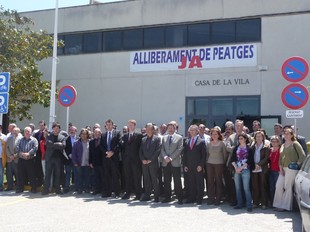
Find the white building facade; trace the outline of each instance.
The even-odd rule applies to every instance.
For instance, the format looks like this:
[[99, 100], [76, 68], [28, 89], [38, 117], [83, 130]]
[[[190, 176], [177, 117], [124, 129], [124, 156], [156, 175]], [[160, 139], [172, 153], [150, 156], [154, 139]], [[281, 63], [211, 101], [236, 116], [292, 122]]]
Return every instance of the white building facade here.
[[[254, 119], [260, 120], [263, 126], [271, 136], [274, 123], [294, 124], [294, 119], [286, 117], [287, 106], [283, 104], [281, 97], [283, 89], [292, 83], [282, 76], [281, 69], [284, 62], [290, 57], [299, 56], [310, 61], [309, 43], [310, 39], [310, 2], [306, 0], [276, 0], [272, 1], [262, 0], [220, 0], [136, 0], [65, 8], [59, 9], [59, 38], [65, 41], [65, 47], [58, 49], [57, 82], [58, 89], [65, 85], [73, 85], [77, 91], [77, 100], [70, 108], [70, 121], [79, 127], [96, 123], [103, 124], [109, 117], [119, 126], [126, 125], [128, 119], [136, 119], [140, 128], [148, 122], [153, 122], [158, 125], [174, 120], [179, 123], [181, 133], [185, 134], [186, 128], [192, 123], [203, 122], [210, 128], [216, 125], [223, 126], [226, 120], [243, 119], [249, 126]], [[53, 35], [54, 19], [54, 9], [22, 13], [34, 20], [36, 29], [44, 29]], [[293, 108], [304, 110], [304, 117], [296, 120], [300, 135], [310, 136], [309, 112], [310, 106], [306, 103], [307, 97], [301, 99], [292, 94], [297, 103], [293, 102]], [[35, 105], [32, 110], [35, 121], [49, 118], [49, 110]], [[40, 69], [44, 74], [44, 79], [50, 79], [52, 64], [51, 58], [40, 63]], [[66, 109], [56, 102], [56, 118], [62, 125], [66, 124]], [[297, 83], [307, 87], [310, 81], [308, 76]], [[302, 76], [307, 71], [293, 69]]]

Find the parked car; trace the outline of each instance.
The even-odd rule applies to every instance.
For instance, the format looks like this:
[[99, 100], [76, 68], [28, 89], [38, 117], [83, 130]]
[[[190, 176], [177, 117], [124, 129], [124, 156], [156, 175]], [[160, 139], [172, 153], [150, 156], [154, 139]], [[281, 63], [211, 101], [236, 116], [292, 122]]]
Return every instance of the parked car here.
[[303, 232], [310, 232], [310, 155], [308, 155], [296, 176], [295, 180], [294, 191], [296, 200], [299, 206], [301, 216], [302, 220], [302, 226]]

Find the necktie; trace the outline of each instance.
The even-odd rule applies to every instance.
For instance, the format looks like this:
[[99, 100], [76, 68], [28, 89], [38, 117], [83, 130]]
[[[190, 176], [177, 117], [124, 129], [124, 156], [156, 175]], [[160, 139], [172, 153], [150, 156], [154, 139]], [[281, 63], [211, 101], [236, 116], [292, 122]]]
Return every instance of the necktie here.
[[130, 133], [129, 136], [129, 143], [131, 143], [132, 142], [133, 134]]
[[172, 136], [169, 136], [169, 145], [171, 145], [172, 141]]
[[192, 150], [194, 146], [195, 140], [193, 137], [191, 140], [190, 146], [191, 150]]
[[108, 151], [112, 150], [111, 149], [111, 132], [108, 132], [108, 145], [107, 143], [108, 147]]

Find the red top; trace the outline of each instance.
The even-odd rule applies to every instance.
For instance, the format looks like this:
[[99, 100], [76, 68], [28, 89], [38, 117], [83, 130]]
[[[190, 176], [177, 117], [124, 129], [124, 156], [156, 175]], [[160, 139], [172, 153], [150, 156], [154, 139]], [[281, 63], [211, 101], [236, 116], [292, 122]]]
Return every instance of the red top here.
[[270, 158], [269, 156], [270, 170], [273, 171], [280, 171], [279, 165], [280, 149], [278, 149], [275, 151], [270, 150]]
[[43, 138], [40, 142], [39, 150], [40, 149], [41, 150], [41, 154], [42, 154], [41, 160], [45, 160], [45, 155], [46, 149], [45, 144], [46, 146], [46, 140], [44, 139]]

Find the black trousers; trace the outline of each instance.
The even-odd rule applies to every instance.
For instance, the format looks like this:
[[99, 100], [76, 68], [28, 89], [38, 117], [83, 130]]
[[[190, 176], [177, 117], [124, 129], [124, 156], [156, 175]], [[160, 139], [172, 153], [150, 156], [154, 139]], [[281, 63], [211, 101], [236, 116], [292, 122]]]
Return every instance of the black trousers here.
[[232, 204], [232, 205], [236, 204], [237, 200], [236, 199], [236, 194], [235, 185], [234, 183], [232, 170], [226, 166], [224, 168], [224, 179], [225, 183], [224, 192], [226, 200]]
[[111, 196], [113, 190], [115, 194], [115, 195], [119, 195], [121, 187], [120, 186], [120, 179], [119, 162], [117, 161], [115, 161], [110, 158], [103, 158], [104, 179], [105, 187], [106, 185], [105, 194]]
[[181, 167], [174, 167], [170, 164], [172, 163], [168, 163], [166, 167], [163, 167], [164, 179], [164, 184], [165, 198], [167, 199], [171, 198], [172, 193], [171, 186], [172, 177], [173, 177], [174, 185], [174, 189], [178, 200], [182, 200], [183, 198], [183, 194], [181, 178]]
[[98, 165], [94, 166], [95, 178], [95, 191], [98, 192], [103, 193], [105, 192], [104, 177], [104, 170], [102, 165], [100, 166], [96, 166]]
[[142, 168], [143, 176], [145, 187], [145, 194], [146, 196], [150, 196], [153, 188], [154, 190], [154, 196], [155, 198], [159, 198], [159, 190], [158, 171], [158, 162], [152, 162], [149, 164], [142, 164]]
[[188, 197], [190, 201], [195, 201], [200, 202], [203, 200], [204, 190], [204, 173], [203, 171], [197, 172], [196, 167], [191, 167], [193, 168], [189, 168], [188, 175], [188, 189], [187, 187], [188, 193]]
[[51, 159], [47, 161], [47, 159], [45, 162], [46, 170], [44, 184], [44, 191], [47, 192], [49, 191], [51, 176], [54, 170], [54, 186], [56, 190], [56, 191], [60, 191], [61, 174], [63, 163], [62, 157], [52, 157]]
[[24, 185], [28, 183], [25, 183], [25, 176], [28, 176], [30, 183], [31, 189], [34, 190], [36, 189], [35, 172], [34, 165], [35, 167], [35, 162], [34, 158], [27, 160], [20, 158], [18, 162], [18, 190], [24, 191]]
[[131, 194], [131, 193], [133, 190], [136, 196], [136, 197], [140, 198], [142, 191], [142, 182], [141, 184], [142, 178], [142, 170], [141, 163], [132, 162], [131, 160], [123, 160], [123, 170], [125, 178], [125, 188], [126, 194]]
[[35, 159], [35, 170], [36, 186], [38, 187], [42, 186], [43, 182], [43, 176], [44, 178], [43, 172], [41, 158], [40, 156], [37, 156], [33, 159]]

